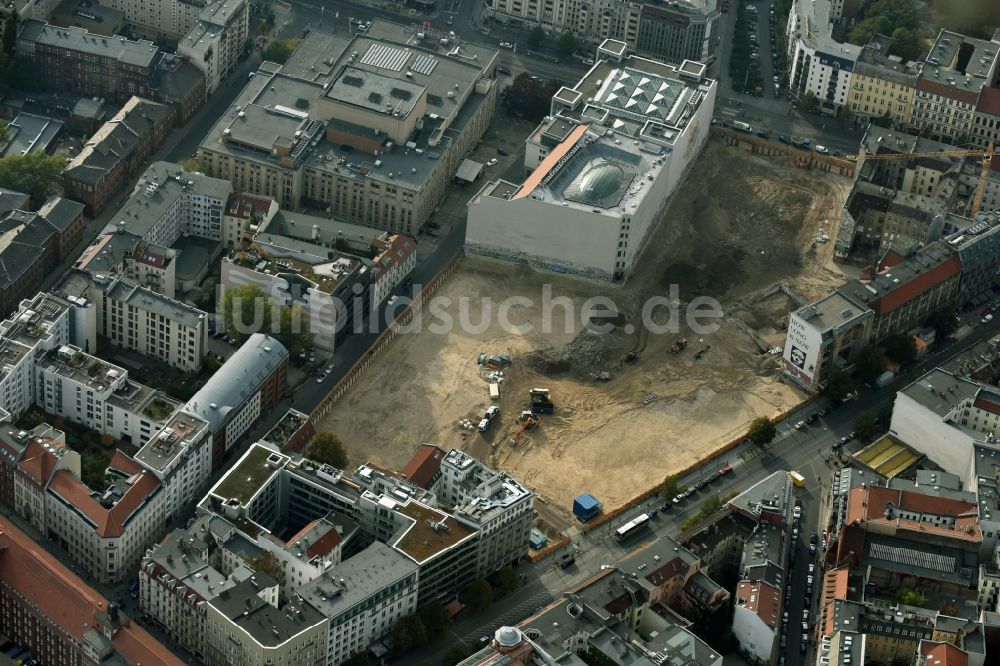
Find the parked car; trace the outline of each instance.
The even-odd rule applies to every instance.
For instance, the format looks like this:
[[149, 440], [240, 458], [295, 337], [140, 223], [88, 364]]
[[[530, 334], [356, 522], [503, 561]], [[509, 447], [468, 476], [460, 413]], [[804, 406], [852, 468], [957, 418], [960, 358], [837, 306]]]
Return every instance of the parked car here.
[[491, 405], [486, 412], [486, 418], [491, 419], [495, 418], [499, 414], [500, 408], [496, 405]]
[[498, 65], [496, 69], [497, 72], [501, 74], [509, 75], [513, 72], [507, 67], [502, 65]]
[[684, 500], [685, 500], [687, 496], [684, 492], [678, 494], [672, 499], [672, 503], [674, 504], [678, 504]]
[[801, 516], [801, 508], [800, 506], [796, 506], [793, 510], [793, 517], [798, 520]]
[[498, 158], [490, 158], [492, 159], [488, 160], [486, 166], [489, 167], [495, 166], [498, 162]]
[[481, 432], [485, 432], [488, 428], [490, 424], [490, 419], [484, 418], [478, 423], [478, 430]]
[[824, 146], [817, 144], [814, 148], [815, 152], [822, 154], [829, 154], [829, 149]]
[[327, 375], [326, 373], [322, 373], [324, 374], [319, 375], [316, 380], [317, 383], [321, 383], [326, 379]]

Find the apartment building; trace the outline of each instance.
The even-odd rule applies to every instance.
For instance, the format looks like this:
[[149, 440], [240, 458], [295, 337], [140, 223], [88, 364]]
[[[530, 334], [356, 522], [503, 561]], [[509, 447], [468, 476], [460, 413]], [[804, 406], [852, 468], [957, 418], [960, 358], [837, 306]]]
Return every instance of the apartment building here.
[[188, 33], [179, 41], [177, 49], [178, 54], [188, 57], [193, 65], [202, 71], [205, 77], [207, 94], [215, 92], [223, 80], [230, 75], [242, 56], [245, 54], [249, 37], [249, 0], [215, 0], [204, 7]]
[[154, 474], [161, 483], [165, 497], [164, 515], [167, 520], [179, 513], [203, 492], [212, 470], [210, 429], [207, 421], [182, 411], [175, 411], [159, 431], [154, 433], [134, 457], [137, 463]]
[[83, 203], [88, 217], [95, 217], [133, 179], [151, 154], [160, 147], [174, 124], [174, 108], [134, 96], [94, 134], [68, 164], [62, 175], [67, 196]]
[[1000, 209], [987, 213], [980, 213], [974, 220], [966, 218], [963, 222], [963, 229], [945, 238], [945, 242], [957, 254], [962, 266], [962, 272], [958, 302], [963, 307], [973, 307], [992, 296], [992, 288], [997, 277], [1000, 273]]
[[108, 278], [119, 276], [144, 288], [170, 298], [175, 296], [178, 250], [145, 242], [138, 235], [120, 230], [113, 233], [102, 233], [83, 252], [74, 264], [74, 268], [81, 272]]
[[794, 100], [808, 93], [816, 96], [821, 113], [832, 114], [838, 109], [848, 104], [851, 96], [853, 71], [862, 47], [833, 39], [833, 27], [841, 20], [843, 0], [795, 0], [790, 9], [786, 29], [789, 69], [789, 94]]
[[184, 411], [208, 422], [212, 440], [211, 460], [213, 469], [219, 469], [226, 455], [260, 417], [275, 407], [283, 398], [287, 388], [288, 351], [275, 339], [260, 333], [253, 333], [241, 346], [185, 405]]
[[616, 2], [602, 0], [595, 4], [582, 3], [577, 0], [558, 0], [544, 3], [536, 0], [497, 0], [485, 6], [487, 16], [503, 23], [530, 25], [539, 25], [557, 35], [567, 31], [572, 32], [580, 41], [597, 44], [607, 39], [624, 42], [634, 53], [678, 64], [688, 59], [710, 64], [714, 60], [719, 38], [718, 27], [721, 16], [716, 3], [704, 0], [686, 0], [661, 4], [642, 2]]
[[60, 198], [55, 198], [48, 201], [35, 213], [18, 210], [7, 212], [0, 221], [0, 315], [5, 316], [14, 310], [21, 301], [34, 295], [43, 278], [68, 256], [74, 246], [82, 239], [84, 224], [81, 206], [75, 202]]
[[456, 449], [449, 452], [440, 464], [440, 477], [432, 489], [440, 503], [452, 507], [453, 514], [466, 519], [477, 526], [481, 533], [491, 535], [490, 539], [480, 539], [477, 567], [479, 571], [495, 571], [515, 563], [528, 553], [526, 549], [535, 513], [533, 507], [534, 493], [506, 474], [493, 470], [467, 454]]
[[861, 49], [853, 69], [848, 106], [856, 118], [864, 120], [885, 118], [902, 127], [908, 126], [920, 67], [918, 63], [904, 62], [897, 56], [888, 55], [892, 39], [882, 35], [875, 35], [870, 42]]
[[388, 634], [397, 620], [417, 610], [418, 568], [413, 561], [383, 543], [376, 541], [355, 556], [334, 567], [299, 590], [299, 596], [327, 619], [329, 628], [326, 649], [326, 664], [333, 666], [342, 663], [357, 654], [364, 653], [371, 644]]
[[153, 77], [151, 84], [151, 94], [156, 101], [171, 105], [174, 109], [174, 125], [178, 128], [183, 127], [203, 105], [207, 98], [206, 80], [204, 73], [191, 62], [190, 58], [164, 52]]
[[102, 0], [101, 5], [123, 12], [126, 20], [134, 34], [153, 40], [162, 39], [172, 42], [178, 41], [191, 30], [210, 0]]
[[125, 386], [127, 375], [125, 370], [83, 352], [77, 346], [64, 345], [35, 360], [37, 373], [35, 403], [48, 413], [62, 416], [91, 430], [103, 431], [106, 419], [105, 406], [111, 396]]
[[78, 477], [80, 473], [80, 455], [66, 446], [64, 434], [59, 440], [47, 435], [38, 436], [25, 434], [19, 438], [23, 446], [19, 458], [13, 468], [13, 496], [9, 506], [41, 535], [45, 533], [46, 507], [45, 489], [55, 473], [60, 470], [65, 470], [69, 473]]
[[848, 367], [857, 353], [866, 346], [871, 335], [871, 327], [874, 320], [874, 312], [866, 306], [860, 306], [836, 290], [827, 295], [790, 313], [783, 354], [786, 375], [808, 391], [817, 391], [823, 386], [830, 372], [835, 369]]
[[909, 129], [926, 133], [935, 138], [967, 141], [973, 134], [975, 113], [982, 90], [996, 83], [1000, 53], [1000, 41], [982, 40], [947, 31], [941, 30], [924, 61], [917, 82]]
[[0, 608], [0, 631], [8, 639], [22, 646], [41, 663], [54, 666], [77, 666], [100, 663], [128, 663], [149, 666], [179, 666], [184, 663], [135, 622], [126, 622], [115, 603], [107, 600], [42, 548], [35, 540], [4, 518], [0, 518]]
[[[599, 62], [574, 87], [562, 87], [552, 99], [551, 114], [526, 141], [526, 169], [532, 172], [520, 185], [501, 179], [486, 182], [470, 201], [465, 251], [557, 272], [567, 272], [603, 281], [619, 282], [629, 275], [646, 242], [662, 218], [668, 202], [707, 139], [716, 93], [716, 82], [706, 77], [706, 66], [690, 60], [676, 66], [624, 54], [625, 44], [608, 40], [597, 49]], [[534, 222], [545, 218], [545, 226]]]
[[20, 303], [16, 312], [0, 323], [0, 400], [4, 410], [15, 420], [20, 418], [34, 402], [36, 393], [35, 389], [36, 373], [34, 360], [36, 355], [54, 350], [70, 341], [70, 303], [46, 293], [38, 293], [31, 299], [25, 299]]
[[39, 79], [47, 89], [91, 97], [103, 97], [122, 103], [134, 96], [149, 97], [151, 79], [160, 55], [158, 47], [151, 42], [142, 40], [134, 41], [121, 36], [107, 37], [90, 33], [78, 27], [62, 28], [49, 25], [39, 19], [20, 21], [16, 51], [31, 60], [37, 69]]
[[[973, 118], [971, 134], [971, 141], [973, 145], [982, 148], [988, 148], [991, 143], [995, 146], [1000, 144], [1000, 87], [994, 86], [985, 86], [981, 89]], [[992, 209], [996, 209], [998, 203], [994, 200]]]
[[212, 240], [221, 240], [223, 210], [233, 187], [226, 181], [209, 177], [197, 172], [186, 172], [178, 165], [167, 162], [154, 162], [144, 172], [127, 202], [113, 215], [106, 231], [125, 230], [138, 236], [148, 243], [170, 248], [184, 233]]
[[951, 249], [944, 244], [936, 243], [905, 257], [890, 252], [883, 257], [873, 272], [859, 280], [850, 280], [836, 290], [847, 299], [874, 312], [869, 342], [877, 342], [894, 333], [903, 333], [923, 321], [932, 312], [956, 305], [959, 296], [961, 262]]
[[349, 40], [313, 30], [283, 67], [266, 64], [251, 79], [237, 101], [221, 118], [199, 147], [199, 160], [209, 176], [231, 180], [234, 190], [274, 198], [284, 210], [308, 203], [328, 208], [332, 217], [414, 237], [443, 197], [462, 159], [483, 135], [493, 116], [498, 88], [493, 77], [499, 53], [448, 35], [436, 41], [420, 30], [378, 21], [364, 34], [353, 35]]
[[111, 584], [121, 583], [133, 577], [141, 556], [148, 544], [161, 536], [164, 529], [164, 496], [161, 485], [153, 474], [143, 469], [120, 451], [116, 451], [107, 471], [114, 480], [104, 493], [93, 492], [74, 474], [64, 469], [55, 471], [45, 488], [44, 534], [72, 554], [74, 559], [87, 574], [102, 583]]
[[228, 196], [223, 215], [222, 242], [227, 249], [238, 247], [247, 238], [251, 238], [261, 227], [265, 225], [278, 213], [279, 209], [277, 202], [270, 198], [233, 192]]

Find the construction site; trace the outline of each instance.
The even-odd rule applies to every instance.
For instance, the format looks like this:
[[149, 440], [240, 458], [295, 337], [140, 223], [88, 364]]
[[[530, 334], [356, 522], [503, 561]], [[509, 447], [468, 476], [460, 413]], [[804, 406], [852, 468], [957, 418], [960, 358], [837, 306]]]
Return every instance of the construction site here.
[[[753, 417], [779, 415], [800, 402], [805, 396], [783, 380], [776, 347], [783, 343], [788, 311], [842, 283], [846, 274], [832, 261], [836, 225], [851, 182], [846, 177], [797, 168], [783, 160], [759, 156], [712, 139], [675, 196], [627, 283], [620, 287], [536, 272], [526, 267], [467, 258], [424, 309], [422, 331], [399, 335], [316, 429], [335, 431], [345, 444], [352, 464], [367, 461], [399, 470], [422, 442], [460, 448], [523, 481], [543, 499], [542, 515], [551, 532], [570, 524], [573, 497], [589, 491], [611, 509], [742, 435]], [[653, 298], [671, 296], [670, 285], [677, 285], [681, 309], [695, 297], [708, 296], [721, 302], [723, 316], [715, 333], [698, 334], [684, 324], [666, 333], [652, 332], [643, 325], [643, 306]], [[594, 332], [580, 322], [581, 304], [594, 296], [607, 296], [619, 312], [602, 320], [611, 331]], [[543, 331], [543, 285], [550, 285], [551, 298], [565, 297], [575, 306], [573, 326], [563, 327], [564, 308], [554, 308], [552, 331]], [[532, 330], [511, 330], [500, 321], [499, 305], [512, 296], [524, 297], [504, 313], [514, 326], [530, 325]], [[432, 311], [449, 317], [454, 324], [448, 332], [429, 331]], [[662, 326], [671, 314], [665, 306], [654, 311], [652, 322]], [[492, 404], [500, 407], [496, 417], [485, 414]]]

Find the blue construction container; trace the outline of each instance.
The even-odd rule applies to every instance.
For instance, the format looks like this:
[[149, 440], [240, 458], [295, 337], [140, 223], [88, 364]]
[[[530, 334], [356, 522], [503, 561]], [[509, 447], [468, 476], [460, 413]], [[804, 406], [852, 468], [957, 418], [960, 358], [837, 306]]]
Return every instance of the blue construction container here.
[[575, 498], [573, 506], [573, 513], [580, 521], [588, 521], [600, 514], [603, 509], [603, 504], [589, 493], [583, 493]]

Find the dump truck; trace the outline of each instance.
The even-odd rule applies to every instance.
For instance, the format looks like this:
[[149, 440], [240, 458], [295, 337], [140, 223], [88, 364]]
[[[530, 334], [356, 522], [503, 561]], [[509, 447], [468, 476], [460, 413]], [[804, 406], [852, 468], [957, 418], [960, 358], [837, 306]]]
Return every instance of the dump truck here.
[[603, 509], [603, 504], [592, 495], [585, 492], [577, 496], [574, 501], [573, 508], [573, 514], [581, 521], [586, 522], [592, 519], [601, 513]]
[[805, 478], [800, 474], [796, 471], [789, 471], [788, 474], [791, 479], [793, 483], [796, 487], [803, 487], [805, 484]]

